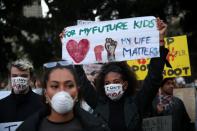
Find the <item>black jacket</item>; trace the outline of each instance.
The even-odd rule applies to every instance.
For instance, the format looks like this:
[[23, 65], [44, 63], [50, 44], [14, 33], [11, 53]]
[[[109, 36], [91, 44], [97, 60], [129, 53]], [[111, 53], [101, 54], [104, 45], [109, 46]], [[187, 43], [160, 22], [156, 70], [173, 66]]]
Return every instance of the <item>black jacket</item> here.
[[185, 108], [184, 104], [181, 99], [178, 98], [173, 96], [172, 99], [172, 103], [167, 110], [162, 111], [164, 112], [158, 113], [157, 112], [157, 105], [159, 102], [159, 98], [157, 97], [154, 99], [152, 105], [153, 103], [153, 116], [164, 116], [171, 115], [172, 117], [172, 131], [191, 131], [191, 127], [192, 129], [190, 122], [191, 121], [189, 116]]
[[[81, 123], [84, 131], [109, 131], [105, 123], [104, 123], [93, 115], [92, 115], [84, 110], [80, 107], [80, 103], [79, 102], [75, 104], [74, 111], [75, 116]], [[42, 120], [49, 114], [49, 109], [48, 111], [47, 107], [35, 113], [21, 124], [16, 131], [38, 131]]]
[[[148, 67], [149, 69], [148, 74], [145, 80], [144, 81], [143, 86], [136, 96], [127, 96], [124, 101], [124, 114], [125, 122], [127, 130], [132, 131], [138, 131], [142, 130], [142, 114], [146, 111], [148, 107], [152, 105], [152, 101], [156, 95], [157, 93], [163, 78], [162, 74], [164, 67], [168, 50], [161, 46], [160, 51], [160, 57], [158, 58], [152, 58], [150, 63]], [[94, 113], [99, 117], [103, 119], [101, 120], [109, 124], [109, 100], [105, 98], [98, 94], [92, 86], [90, 82], [88, 80], [81, 66], [76, 66], [76, 68], [77, 72], [80, 77], [79, 83], [80, 81], [81, 90], [83, 91], [83, 95], [86, 102], [94, 109]]]
[[12, 122], [23, 121], [35, 112], [39, 110], [43, 107], [43, 103], [42, 98], [41, 96], [36, 94], [30, 89], [28, 93], [26, 94], [17, 94], [17, 95], [12, 92], [10, 95], [1, 100], [0, 101], [0, 123], [7, 122]]

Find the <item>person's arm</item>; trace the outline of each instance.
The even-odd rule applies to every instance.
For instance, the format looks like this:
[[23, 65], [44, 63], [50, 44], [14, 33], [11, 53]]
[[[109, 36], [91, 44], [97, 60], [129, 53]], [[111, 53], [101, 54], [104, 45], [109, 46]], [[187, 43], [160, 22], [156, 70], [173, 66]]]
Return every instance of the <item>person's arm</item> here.
[[182, 108], [182, 114], [183, 112], [182, 117], [182, 122], [184, 130], [185, 131], [190, 131], [192, 129], [192, 125], [191, 122], [190, 124], [191, 120], [187, 112], [183, 102], [181, 101], [179, 102], [181, 103], [180, 106], [181, 104], [180, 108]]
[[98, 98], [98, 94], [97, 94], [96, 90], [91, 83], [87, 78], [87, 77], [84, 71], [82, 66], [80, 65], [75, 65], [75, 69], [78, 76], [79, 86], [80, 84], [80, 89], [79, 91], [81, 92], [82, 96], [83, 99], [87, 102], [90, 107], [94, 109], [97, 103]]
[[141, 112], [142, 115], [147, 109], [149, 105], [150, 107], [152, 104], [152, 102], [157, 93], [161, 83], [163, 79], [163, 71], [167, 54], [168, 54], [168, 50], [164, 47], [164, 37], [167, 27], [167, 26], [164, 22], [159, 19], [157, 19], [158, 31], [159, 29], [160, 37], [160, 57], [158, 58], [152, 58], [148, 67], [148, 73], [144, 81], [143, 85], [141, 89], [137, 94], [135, 98], [137, 106], [139, 107], [139, 111]]

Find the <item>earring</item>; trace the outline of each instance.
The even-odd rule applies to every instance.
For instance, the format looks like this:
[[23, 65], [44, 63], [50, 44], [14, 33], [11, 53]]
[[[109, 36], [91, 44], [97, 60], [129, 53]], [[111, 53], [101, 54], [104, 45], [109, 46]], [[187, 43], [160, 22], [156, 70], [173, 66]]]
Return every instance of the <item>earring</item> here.
[[78, 96], [77, 96], [73, 99], [75, 101], [73, 102], [78, 102]]
[[45, 103], [48, 104], [50, 102], [46, 99]]
[[45, 103], [48, 104], [49, 103], [49, 99], [47, 95], [45, 98], [46, 98]]

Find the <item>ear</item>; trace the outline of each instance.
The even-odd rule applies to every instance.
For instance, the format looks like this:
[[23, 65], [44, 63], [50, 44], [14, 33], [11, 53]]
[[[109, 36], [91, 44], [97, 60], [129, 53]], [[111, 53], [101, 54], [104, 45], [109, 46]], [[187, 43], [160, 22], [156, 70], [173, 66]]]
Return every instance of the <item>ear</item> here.
[[123, 84], [123, 90], [126, 90], [128, 87], [128, 82], [126, 80]]

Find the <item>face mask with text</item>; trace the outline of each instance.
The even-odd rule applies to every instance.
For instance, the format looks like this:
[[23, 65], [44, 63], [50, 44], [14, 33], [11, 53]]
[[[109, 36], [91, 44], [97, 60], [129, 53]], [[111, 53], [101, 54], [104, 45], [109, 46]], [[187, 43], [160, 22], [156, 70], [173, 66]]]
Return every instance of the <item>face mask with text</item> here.
[[13, 90], [15, 94], [20, 94], [26, 91], [29, 87], [29, 82], [28, 84], [29, 79], [28, 78], [20, 77], [11, 77], [11, 85]]
[[105, 90], [105, 94], [112, 100], [116, 101], [120, 99], [123, 95], [124, 93], [122, 84], [109, 84], [104, 86]]

